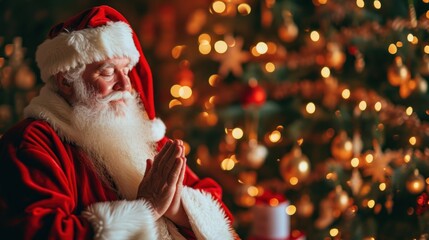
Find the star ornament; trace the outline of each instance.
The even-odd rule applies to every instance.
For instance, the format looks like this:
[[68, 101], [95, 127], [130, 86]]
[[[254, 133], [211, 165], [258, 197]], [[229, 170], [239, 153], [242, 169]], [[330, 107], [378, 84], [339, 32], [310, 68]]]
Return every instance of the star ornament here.
[[386, 176], [387, 176], [391, 175], [393, 171], [391, 167], [389, 166], [390, 162], [395, 159], [399, 157], [400, 157], [399, 153], [395, 151], [390, 151], [382, 152], [381, 148], [378, 143], [374, 142], [374, 154], [373, 162], [372, 162], [366, 166], [364, 170], [364, 174], [368, 176], [372, 176], [372, 180], [375, 181], [381, 182], [381, 183], [386, 181]]
[[213, 58], [215, 60], [220, 62], [220, 66], [218, 71], [219, 75], [225, 77], [231, 72], [234, 76], [239, 77], [243, 74], [242, 64], [248, 61], [250, 57], [249, 53], [245, 51], [242, 51], [243, 44], [244, 42], [242, 38], [235, 38], [231, 36], [226, 36], [225, 41], [228, 46], [226, 52], [217, 54]]

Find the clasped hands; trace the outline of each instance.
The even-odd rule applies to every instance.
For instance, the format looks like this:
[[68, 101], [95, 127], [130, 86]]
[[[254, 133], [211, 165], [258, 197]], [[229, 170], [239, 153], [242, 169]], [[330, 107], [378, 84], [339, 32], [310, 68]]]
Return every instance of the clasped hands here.
[[181, 203], [181, 194], [183, 187], [183, 183], [186, 167], [186, 158], [185, 158], [183, 142], [180, 140], [169, 140], [163, 147], [159, 153], [155, 156], [153, 160], [147, 159], [145, 174], [138, 188], [137, 198], [143, 198], [152, 204], [156, 220], [163, 216], [167, 217], [172, 221], [179, 225], [189, 227], [189, 221]]

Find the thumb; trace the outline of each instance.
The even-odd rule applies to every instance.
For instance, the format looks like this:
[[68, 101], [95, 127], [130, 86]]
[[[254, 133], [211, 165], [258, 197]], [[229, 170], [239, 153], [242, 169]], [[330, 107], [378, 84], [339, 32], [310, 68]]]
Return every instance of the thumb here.
[[144, 175], [145, 176], [147, 175], [152, 167], [153, 163], [153, 160], [149, 159], [147, 159], [146, 162], [146, 167]]

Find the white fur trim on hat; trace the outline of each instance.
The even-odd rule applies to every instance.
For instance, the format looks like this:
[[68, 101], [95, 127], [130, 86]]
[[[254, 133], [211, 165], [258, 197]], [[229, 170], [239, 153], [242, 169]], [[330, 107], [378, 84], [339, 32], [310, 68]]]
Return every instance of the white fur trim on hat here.
[[49, 77], [59, 72], [66, 71], [76, 67], [81, 64], [87, 64], [103, 60], [114, 57], [128, 57], [130, 60], [130, 65], [133, 66], [137, 63], [140, 55], [134, 43], [132, 30], [129, 25], [123, 22], [109, 22], [106, 25], [94, 28], [90, 28], [69, 32], [70, 33], [63, 32], [52, 39], [48, 39], [38, 46], [36, 53], [36, 61], [40, 69], [42, 80], [46, 82]]
[[146, 201], [142, 200], [128, 201], [122, 200], [120, 201], [95, 203], [89, 206], [82, 214], [93, 226], [95, 235], [94, 239], [113, 239], [117, 240], [138, 239], [149, 239], [147, 240], [157, 239], [158, 235], [158, 231], [153, 214], [152, 209]]
[[152, 128], [152, 136], [154, 141], [156, 142], [161, 140], [165, 135], [166, 131], [166, 127], [162, 120], [158, 118], [154, 118], [151, 123], [152, 125], [151, 130]]

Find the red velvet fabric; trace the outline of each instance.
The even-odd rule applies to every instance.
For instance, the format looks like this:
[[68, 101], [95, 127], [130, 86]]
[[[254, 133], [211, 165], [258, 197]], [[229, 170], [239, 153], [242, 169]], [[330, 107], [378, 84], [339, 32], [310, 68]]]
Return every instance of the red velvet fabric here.
[[[79, 150], [75, 145], [63, 142], [49, 124], [43, 121], [27, 119], [20, 123], [4, 135], [0, 141], [0, 238], [5, 239], [91, 239], [93, 234], [90, 223], [81, 216], [81, 212], [89, 205], [98, 202], [118, 200], [120, 198], [113, 189], [100, 181], [88, 162], [90, 161], [86, 154]], [[185, 185], [211, 193], [215, 198], [220, 200], [222, 195], [221, 188], [211, 179], [200, 180], [191, 170], [187, 169], [185, 179]], [[230, 213], [225, 206], [225, 212], [231, 217]], [[190, 233], [186, 229], [181, 232]], [[187, 237], [192, 240], [192, 235]]]

